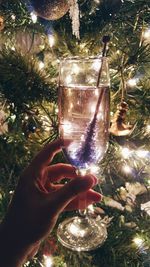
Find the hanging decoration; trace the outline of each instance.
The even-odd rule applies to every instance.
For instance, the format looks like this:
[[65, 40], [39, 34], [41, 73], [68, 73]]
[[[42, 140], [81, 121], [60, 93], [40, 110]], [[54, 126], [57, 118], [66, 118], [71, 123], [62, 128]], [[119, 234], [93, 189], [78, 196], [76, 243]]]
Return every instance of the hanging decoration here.
[[31, 2], [34, 8], [37, 15], [47, 20], [56, 20], [61, 18], [62, 17], [69, 11], [70, 17], [72, 21], [72, 31], [75, 36], [79, 39], [80, 38], [79, 33], [80, 22], [79, 19], [79, 10], [78, 1], [76, 0], [42, 0], [44, 1], [36, 0], [31, 0]]
[[134, 125], [126, 124], [126, 115], [129, 108], [128, 109], [128, 104], [124, 101], [125, 95], [126, 87], [123, 75], [123, 71], [121, 71], [121, 82], [122, 92], [121, 101], [117, 106], [117, 110], [114, 115], [114, 117], [111, 122], [110, 133], [115, 136], [129, 136], [132, 132], [134, 129]]

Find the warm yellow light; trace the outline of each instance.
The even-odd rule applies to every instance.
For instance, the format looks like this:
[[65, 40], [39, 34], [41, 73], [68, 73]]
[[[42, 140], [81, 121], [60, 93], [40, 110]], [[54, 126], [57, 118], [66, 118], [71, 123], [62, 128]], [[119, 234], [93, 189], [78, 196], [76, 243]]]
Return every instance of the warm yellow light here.
[[143, 39], [146, 41], [150, 41], [150, 28], [146, 29], [143, 33]]
[[149, 123], [146, 127], [146, 133], [150, 133], [150, 125]]
[[139, 237], [135, 237], [133, 240], [134, 242], [137, 246], [141, 246], [143, 243], [143, 239]]
[[31, 14], [31, 18], [34, 24], [35, 23], [37, 22], [37, 16], [35, 12], [31, 12], [30, 16]]

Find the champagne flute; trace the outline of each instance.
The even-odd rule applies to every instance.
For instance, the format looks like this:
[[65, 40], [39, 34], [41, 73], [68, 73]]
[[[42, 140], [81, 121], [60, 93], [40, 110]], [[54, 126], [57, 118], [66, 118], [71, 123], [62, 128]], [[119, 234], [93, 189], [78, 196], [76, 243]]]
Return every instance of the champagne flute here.
[[[110, 103], [109, 94], [110, 81], [109, 76], [108, 59], [104, 56], [100, 57], [80, 58], [76, 57], [63, 59], [60, 63], [59, 84], [59, 127], [60, 137], [64, 139], [71, 139], [71, 143], [68, 147], [63, 149], [64, 154], [69, 163], [77, 167], [80, 173], [88, 173], [102, 160], [108, 147], [109, 112]], [[92, 250], [100, 246], [105, 240], [107, 236], [106, 226], [101, 222], [99, 216], [97, 219], [93, 218], [86, 212], [81, 211], [79, 216], [77, 216], [67, 219], [59, 225], [57, 233], [59, 241], [65, 246], [76, 251], [87, 251]]]

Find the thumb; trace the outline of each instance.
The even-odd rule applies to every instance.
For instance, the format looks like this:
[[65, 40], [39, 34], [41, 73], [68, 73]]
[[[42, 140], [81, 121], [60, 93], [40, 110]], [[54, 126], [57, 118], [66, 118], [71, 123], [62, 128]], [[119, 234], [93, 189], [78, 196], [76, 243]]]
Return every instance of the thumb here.
[[66, 184], [57, 191], [54, 192], [55, 210], [56, 213], [58, 213], [62, 212], [67, 205], [78, 195], [86, 192], [95, 185], [95, 178], [91, 175], [87, 175], [85, 176], [80, 176]]

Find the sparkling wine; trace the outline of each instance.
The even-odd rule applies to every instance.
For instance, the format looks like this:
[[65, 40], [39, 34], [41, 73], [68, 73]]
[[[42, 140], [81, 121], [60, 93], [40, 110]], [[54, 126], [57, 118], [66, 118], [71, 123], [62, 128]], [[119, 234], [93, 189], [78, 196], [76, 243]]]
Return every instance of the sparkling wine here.
[[[88, 169], [92, 165], [97, 163], [103, 158], [104, 154], [107, 149], [108, 136], [109, 112], [109, 87], [104, 86], [100, 87], [77, 86], [75, 87], [60, 87], [59, 98], [59, 124], [60, 136], [65, 139], [71, 139], [72, 141], [68, 148], [64, 149], [64, 153], [68, 161], [73, 165], [81, 169], [81, 168]], [[101, 92], [102, 98], [97, 110], [96, 110], [99, 97]]]

